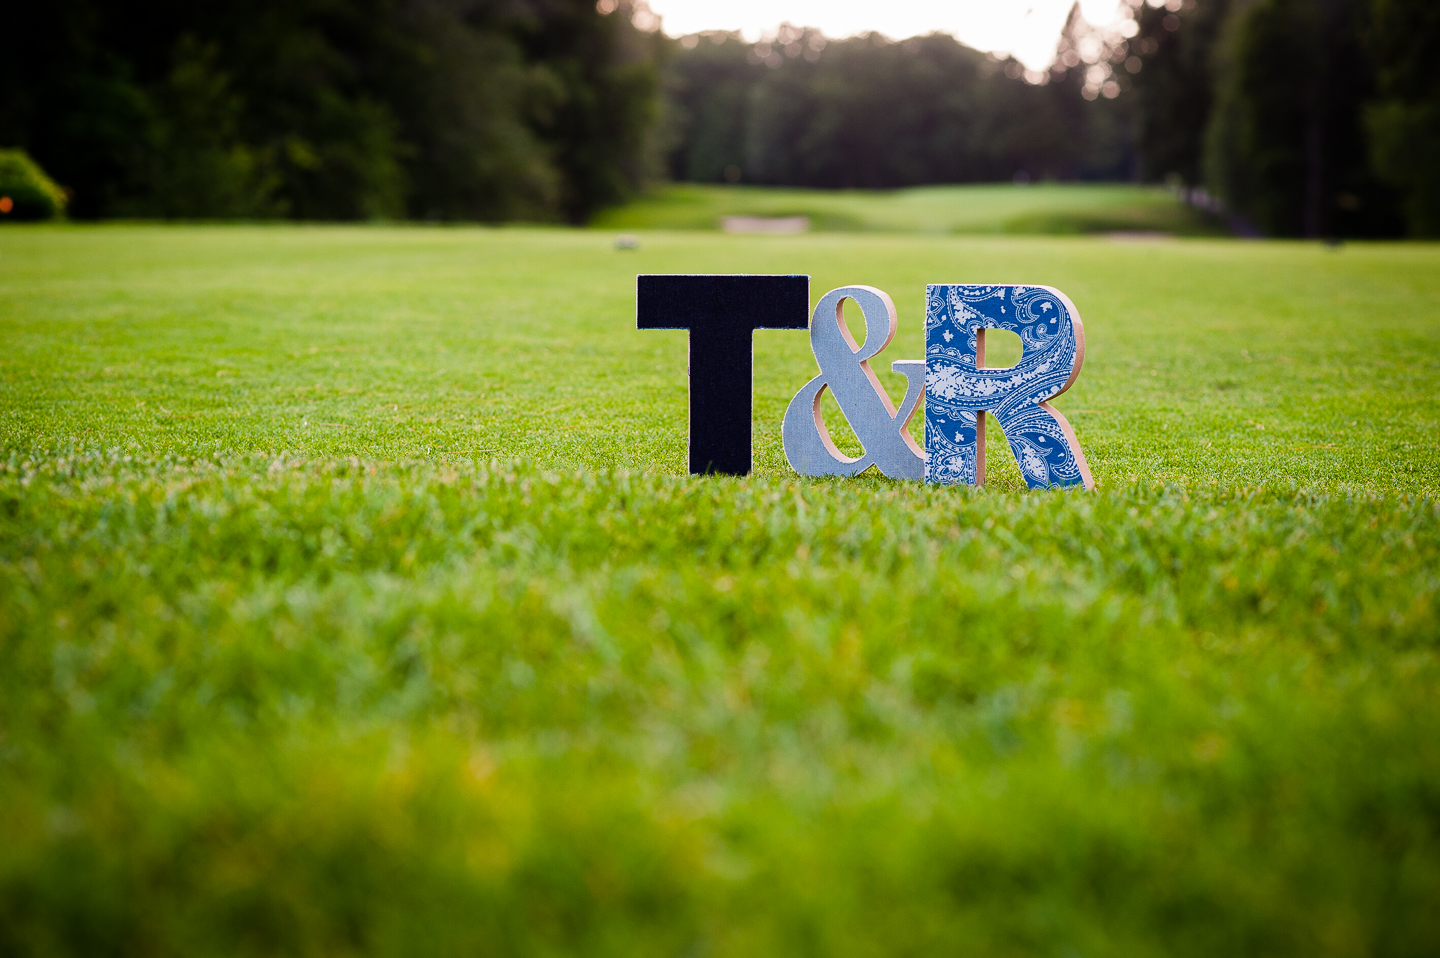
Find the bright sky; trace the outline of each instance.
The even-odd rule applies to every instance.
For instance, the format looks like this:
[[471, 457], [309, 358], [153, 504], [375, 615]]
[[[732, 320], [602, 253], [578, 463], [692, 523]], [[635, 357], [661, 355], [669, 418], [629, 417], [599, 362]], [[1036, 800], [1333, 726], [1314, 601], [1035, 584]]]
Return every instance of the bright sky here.
[[[1010, 53], [1032, 70], [1045, 69], [1054, 57], [1056, 42], [1074, 0], [821, 0], [649, 0], [650, 9], [663, 18], [663, 30], [672, 37], [708, 30], [741, 30], [747, 39], [754, 41], [783, 22], [819, 28], [828, 38], [844, 37], [871, 30], [898, 39], [944, 30], [976, 49]], [[1116, 20], [1118, 0], [1080, 0], [1083, 16], [1097, 27]]]

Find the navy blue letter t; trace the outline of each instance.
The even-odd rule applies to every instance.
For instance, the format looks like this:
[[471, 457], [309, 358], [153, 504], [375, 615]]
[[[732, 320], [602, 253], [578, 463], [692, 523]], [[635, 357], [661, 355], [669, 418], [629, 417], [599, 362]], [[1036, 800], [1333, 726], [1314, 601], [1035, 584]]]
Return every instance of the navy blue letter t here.
[[748, 475], [752, 462], [751, 429], [753, 372], [752, 334], [755, 329], [807, 329], [809, 325], [809, 275], [638, 275], [637, 280], [637, 329], [689, 329], [689, 467], [692, 474], [716, 473]]

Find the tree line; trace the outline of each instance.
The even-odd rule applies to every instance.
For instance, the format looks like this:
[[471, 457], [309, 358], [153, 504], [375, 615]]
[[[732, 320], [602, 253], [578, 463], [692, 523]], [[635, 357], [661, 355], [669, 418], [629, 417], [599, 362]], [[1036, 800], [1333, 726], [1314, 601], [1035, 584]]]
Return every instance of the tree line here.
[[1046, 179], [1167, 181], [1269, 235], [1440, 235], [1440, 77], [1428, 55], [1440, 45], [1440, 4], [1424, 0], [1130, 0], [1123, 30], [1097, 31], [1072, 12], [1050, 71], [1032, 74], [1016, 61], [973, 51], [943, 33], [893, 42], [877, 34], [838, 40], [789, 25], [757, 44], [720, 32], [668, 40], [641, 0], [209, 0], [0, 2], [11, 43], [0, 63], [0, 147], [22, 147], [70, 191], [72, 216], [514, 219], [580, 221], [659, 179], [844, 188], [888, 188], [930, 183]]
[[1421, 0], [1186, 0], [1159, 8], [1141, 7], [1138, 20], [1143, 67], [1134, 77], [1137, 144], [1144, 179], [1172, 176], [1190, 186], [1203, 186], [1267, 234], [1285, 236], [1440, 235], [1440, 75], [1430, 62], [1440, 40], [1440, 4]]
[[895, 42], [877, 34], [830, 41], [813, 30], [786, 27], [774, 39], [750, 45], [731, 34], [718, 32], [685, 38], [665, 69], [668, 171], [673, 179], [836, 188], [890, 188], [923, 184], [1022, 179], [1128, 179], [1131, 173], [1133, 148], [1121, 114], [1108, 100], [1082, 97], [1080, 73], [1058, 72], [1054, 82], [1038, 85], [1016, 61], [988, 56], [939, 33]]
[[809, 30], [782, 28], [775, 38], [753, 45], [721, 32], [685, 38], [666, 68], [669, 173], [674, 179], [822, 187], [897, 187], [928, 183], [1044, 178], [1167, 181], [1262, 233], [1284, 236], [1440, 235], [1440, 72], [1431, 65], [1432, 50], [1440, 49], [1440, 2], [1414, 0], [1128, 0], [1126, 29], [1109, 33], [1091, 29], [1073, 10], [1048, 73], [1029, 76], [1019, 62], [988, 57], [940, 34], [893, 43], [879, 35], [831, 42]]
[[605, 0], [608, 16], [591, 0], [137, 0], [122, 4], [96, 0], [3, 0], [6, 50], [0, 58], [0, 146], [22, 147], [72, 193], [71, 216], [506, 219], [584, 219], [599, 207], [622, 200], [650, 174], [662, 36], [636, 28], [630, 0]]

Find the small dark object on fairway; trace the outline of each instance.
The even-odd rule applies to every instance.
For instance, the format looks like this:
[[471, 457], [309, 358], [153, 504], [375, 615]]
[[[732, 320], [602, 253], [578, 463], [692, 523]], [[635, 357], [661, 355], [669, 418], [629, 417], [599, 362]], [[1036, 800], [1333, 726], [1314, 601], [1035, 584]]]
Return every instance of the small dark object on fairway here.
[[637, 250], [639, 247], [639, 242], [637, 237], [628, 234], [615, 237], [614, 245], [617, 250]]
[[752, 467], [752, 434], [751, 429], [753, 370], [752, 335], [755, 329], [807, 329], [809, 325], [809, 275], [646, 275], [637, 276], [637, 329], [689, 329], [689, 467], [692, 474], [716, 473], [746, 476]]

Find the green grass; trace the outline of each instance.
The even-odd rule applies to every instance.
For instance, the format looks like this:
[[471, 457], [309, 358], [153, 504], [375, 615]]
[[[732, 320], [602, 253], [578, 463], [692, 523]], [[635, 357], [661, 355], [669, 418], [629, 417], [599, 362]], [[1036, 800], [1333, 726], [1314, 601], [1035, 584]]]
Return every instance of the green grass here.
[[[646, 232], [637, 252], [617, 252], [598, 230], [265, 227], [31, 227], [0, 230], [0, 954], [991, 955], [1430, 955], [1440, 944], [1440, 515], [1434, 386], [1440, 373], [1440, 247], [1420, 245], [1313, 245], [1195, 240], [1137, 246], [1090, 239], [825, 234], [777, 238]], [[813, 298], [842, 283], [875, 284], [895, 297], [902, 327], [885, 360], [920, 357], [924, 283], [1018, 281], [1058, 285], [1078, 304], [1088, 332], [1085, 371], [1063, 399], [1100, 485], [1093, 494], [1027, 493], [999, 436], [988, 450], [993, 483], [980, 491], [882, 480], [804, 481], [787, 470], [778, 440], [781, 411], [814, 368], [804, 333], [756, 334], [756, 473], [747, 479], [685, 477], [684, 334], [634, 330], [634, 274], [650, 272], [811, 272]]]
[[717, 229], [723, 216], [808, 216], [816, 231], [858, 231], [939, 234], [1041, 234], [1064, 235], [1132, 231], [1163, 232], [1181, 235], [1213, 235], [1224, 231], [1214, 219], [1178, 202], [1173, 194], [1161, 188], [1114, 184], [1040, 184], [1020, 186], [1006, 184], [924, 187], [892, 191], [830, 191], [747, 186], [670, 185], [628, 205], [601, 213], [594, 223], [597, 227], [615, 229]]

